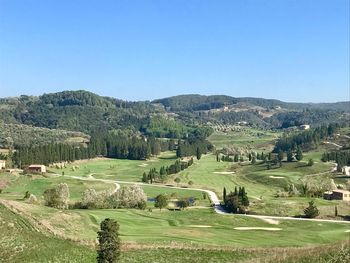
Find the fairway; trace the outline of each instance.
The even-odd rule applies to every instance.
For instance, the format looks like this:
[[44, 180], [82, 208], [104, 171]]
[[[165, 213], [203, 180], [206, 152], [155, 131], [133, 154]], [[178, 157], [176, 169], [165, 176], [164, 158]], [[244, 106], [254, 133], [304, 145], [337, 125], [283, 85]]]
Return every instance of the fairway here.
[[[195, 164], [179, 174], [182, 182], [186, 182], [190, 180], [194, 182], [194, 187], [206, 189], [215, 191], [219, 197], [221, 197], [224, 186], [228, 192], [233, 191], [235, 187], [244, 186], [250, 199], [251, 205], [250, 210], [255, 213], [267, 215], [289, 216], [293, 216], [302, 214], [305, 207], [310, 200], [314, 200], [320, 209], [321, 216], [325, 217], [334, 216], [334, 205], [338, 206], [339, 215], [346, 216], [350, 208], [348, 203], [336, 200], [332, 201], [324, 200], [320, 198], [293, 197], [285, 198], [275, 198], [277, 190], [282, 190], [292, 184], [296, 186], [300, 189], [303, 179], [310, 176], [312, 177], [317, 176], [321, 178], [329, 173], [334, 164], [320, 162], [316, 163], [311, 167], [307, 166], [305, 162], [283, 162], [281, 168], [267, 169], [265, 164], [260, 164], [252, 165], [247, 162], [241, 164], [229, 162], [217, 162], [214, 154], [203, 155], [200, 160], [195, 160]], [[168, 180], [173, 183], [173, 178]]]
[[[272, 224], [260, 219], [229, 215], [218, 215], [211, 209], [188, 209], [184, 211], [172, 211], [155, 209], [151, 212], [131, 209], [124, 209], [110, 210], [106, 209], [94, 210], [78, 210], [60, 211], [51, 208], [13, 203], [12, 204], [33, 215], [40, 221], [54, 229], [60, 235], [89, 242], [94, 240], [99, 223], [106, 217], [116, 219], [121, 225], [120, 231], [123, 242], [136, 242], [140, 244], [163, 245], [176, 243], [181, 244], [187, 243], [199, 246], [205, 245], [207, 247], [219, 245], [238, 247], [276, 247], [301, 246], [323, 244], [347, 239], [349, 234], [344, 231], [349, 230], [350, 224], [320, 223], [314, 222], [279, 220], [278, 225]], [[238, 229], [243, 227], [258, 228], [280, 228], [280, 231], [251, 230], [247, 232]], [[268, 238], [270, 243], [265, 243]]]
[[224, 132], [220, 131], [216, 131], [207, 138], [217, 149], [220, 149], [232, 145], [244, 147], [254, 150], [270, 151], [273, 143], [282, 134], [277, 132], [265, 131], [258, 130], [251, 128], [238, 126], [235, 131], [230, 131]]
[[102, 158], [94, 160], [88, 161], [78, 161], [74, 163], [69, 164], [63, 169], [50, 168], [54, 173], [60, 174], [64, 173], [65, 175], [82, 176], [86, 177], [87, 176], [92, 175], [96, 178], [100, 178], [113, 180], [128, 181], [140, 182], [144, 172], [148, 173], [151, 168], [155, 168], [159, 170], [161, 166], [168, 166], [172, 164], [176, 161], [176, 156], [174, 152], [163, 152], [160, 156], [152, 158], [148, 160], [134, 160], [114, 159]]

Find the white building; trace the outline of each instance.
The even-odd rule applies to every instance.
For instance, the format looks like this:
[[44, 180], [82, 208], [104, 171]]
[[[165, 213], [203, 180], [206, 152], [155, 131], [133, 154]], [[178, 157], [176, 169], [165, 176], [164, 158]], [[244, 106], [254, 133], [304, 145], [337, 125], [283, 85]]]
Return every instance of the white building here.
[[4, 160], [0, 160], [0, 169], [5, 169], [6, 163], [6, 161]]

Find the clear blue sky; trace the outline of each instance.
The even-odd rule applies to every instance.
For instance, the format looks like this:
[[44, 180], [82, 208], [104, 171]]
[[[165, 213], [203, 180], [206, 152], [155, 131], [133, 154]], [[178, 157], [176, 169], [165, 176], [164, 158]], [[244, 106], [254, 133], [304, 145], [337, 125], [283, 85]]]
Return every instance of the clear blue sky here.
[[4, 0], [0, 0], [0, 97], [28, 94], [36, 95], [65, 90], [85, 89], [99, 94], [130, 100], [148, 100], [172, 95], [193, 93], [206, 94], [224, 94], [238, 97], [245, 96], [273, 98], [289, 101], [311, 102], [349, 100], [349, 0], [152, 0]]

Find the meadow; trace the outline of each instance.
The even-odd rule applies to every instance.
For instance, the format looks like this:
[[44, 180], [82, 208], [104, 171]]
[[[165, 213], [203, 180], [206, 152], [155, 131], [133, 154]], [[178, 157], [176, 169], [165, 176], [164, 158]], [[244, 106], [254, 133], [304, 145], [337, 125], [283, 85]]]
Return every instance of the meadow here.
[[235, 130], [221, 131], [216, 130], [209, 136], [208, 140], [217, 148], [215, 149], [220, 149], [224, 147], [232, 145], [237, 146], [242, 146], [250, 148], [253, 150], [257, 150], [270, 151], [274, 141], [277, 140], [281, 133], [277, 132], [257, 130], [252, 128], [246, 127], [237, 126], [232, 128]]
[[[194, 244], [188, 245], [182, 245], [182, 239], [179, 247], [175, 245], [171, 246], [138, 245], [134, 243], [123, 244], [122, 253], [120, 260], [121, 263], [134, 262], [143, 262], [147, 263], [160, 262], [173, 262], [178, 263], [186, 261], [191, 263], [208, 262], [257, 262], [299, 262], [315, 263], [336, 262], [343, 263], [348, 262], [350, 255], [349, 243], [337, 243], [333, 245], [311, 246], [296, 248], [253, 248], [255, 249], [233, 247], [234, 243], [228, 246], [210, 247], [212, 246], [200, 247]], [[42, 228], [38, 228], [25, 218], [17, 213], [15, 213], [0, 204], [0, 230], [2, 234], [0, 237], [0, 262], [11, 262], [15, 263], [19, 262], [42, 263], [50, 262], [54, 263], [63, 262], [70, 262], [74, 263], [83, 262], [89, 263], [96, 262], [96, 254], [94, 245], [82, 245], [77, 242], [59, 237], [47, 232]], [[290, 234], [295, 237], [295, 232]], [[120, 230], [124, 233], [124, 228]], [[122, 236], [122, 241], [126, 238]]]
[[104, 218], [114, 218], [120, 223], [120, 237], [125, 244], [160, 246], [184, 246], [189, 245], [199, 248], [231, 247], [240, 248], [265, 247], [286, 247], [319, 245], [346, 240], [349, 235], [350, 225], [345, 223], [311, 222], [288, 220], [278, 220], [272, 221], [247, 217], [240, 215], [225, 215], [217, 214], [211, 208], [187, 209], [183, 211], [176, 211], [153, 209], [152, 211], [131, 209], [98, 209], [94, 210], [80, 209], [61, 211], [52, 208], [12, 201], [8, 202], [24, 215], [31, 215], [39, 224], [50, 229], [58, 236], [88, 244], [93, 244], [95, 239], [99, 224]]

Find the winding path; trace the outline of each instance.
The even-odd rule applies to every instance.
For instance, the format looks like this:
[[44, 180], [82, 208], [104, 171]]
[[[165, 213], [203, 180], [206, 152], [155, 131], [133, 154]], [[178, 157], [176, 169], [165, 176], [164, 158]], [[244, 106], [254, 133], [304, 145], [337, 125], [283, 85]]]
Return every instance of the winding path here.
[[66, 176], [68, 177], [80, 180], [89, 181], [97, 181], [107, 183], [111, 183], [115, 185], [114, 193], [120, 188], [120, 184], [134, 184], [148, 186], [173, 189], [192, 190], [199, 191], [207, 193], [216, 213], [224, 215], [233, 216], [233, 215], [237, 216], [257, 218], [262, 220], [266, 219], [287, 220], [307, 221], [322, 222], [341, 223], [345, 223], [350, 224], [350, 221], [331, 220], [323, 219], [311, 219], [291, 217], [268, 216], [264, 215], [258, 215], [238, 214], [234, 214], [226, 212], [220, 205], [220, 201], [218, 197], [214, 191], [204, 189], [196, 188], [187, 188], [182, 187], [172, 186], [157, 184], [149, 184], [138, 182], [119, 181], [107, 179], [101, 179], [95, 178], [91, 174], [86, 177], [72, 176]]

